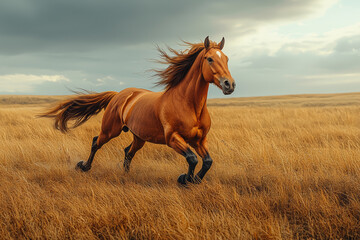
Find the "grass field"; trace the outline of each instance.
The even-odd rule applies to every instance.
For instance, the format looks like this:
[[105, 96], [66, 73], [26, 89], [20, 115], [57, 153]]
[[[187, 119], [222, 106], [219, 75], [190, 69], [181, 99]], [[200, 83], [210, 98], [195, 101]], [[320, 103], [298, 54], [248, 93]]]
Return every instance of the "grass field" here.
[[35, 115], [63, 97], [39, 96], [0, 96], [0, 239], [107, 239], [111, 238], [138, 239], [349, 239], [360, 239], [360, 93], [326, 95], [299, 95], [230, 99], [211, 99], [208, 103], [212, 121], [208, 142], [214, 164], [202, 184], [186, 188], [178, 186], [176, 182], [178, 176], [187, 170], [187, 163], [182, 157], [166, 146], [147, 143], [134, 158], [129, 175], [122, 170], [123, 149], [131, 142], [131, 134], [125, 133], [108, 143], [98, 152], [91, 170], [87, 173], [76, 172], [74, 168], [78, 161], [87, 159], [92, 139], [99, 133], [101, 114], [66, 135], [54, 130], [52, 120], [35, 118]]

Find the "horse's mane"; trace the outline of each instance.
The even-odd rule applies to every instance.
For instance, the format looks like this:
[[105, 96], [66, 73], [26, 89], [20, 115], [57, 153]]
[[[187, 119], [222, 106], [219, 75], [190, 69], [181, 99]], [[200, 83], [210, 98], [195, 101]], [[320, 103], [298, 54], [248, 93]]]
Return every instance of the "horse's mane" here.
[[[163, 64], [170, 64], [167, 68], [163, 70], [153, 70], [157, 73], [154, 75], [160, 77], [160, 80], [155, 85], [164, 85], [166, 90], [174, 87], [180, 83], [185, 77], [188, 72], [201, 51], [205, 48], [203, 43], [195, 43], [184, 42], [186, 47], [188, 45], [190, 49], [183, 51], [176, 51], [175, 49], [168, 47], [169, 51], [175, 55], [171, 56], [162, 49], [158, 47], [157, 48], [160, 54], [161, 61], [156, 61]], [[210, 48], [218, 48], [217, 43], [210, 41]]]

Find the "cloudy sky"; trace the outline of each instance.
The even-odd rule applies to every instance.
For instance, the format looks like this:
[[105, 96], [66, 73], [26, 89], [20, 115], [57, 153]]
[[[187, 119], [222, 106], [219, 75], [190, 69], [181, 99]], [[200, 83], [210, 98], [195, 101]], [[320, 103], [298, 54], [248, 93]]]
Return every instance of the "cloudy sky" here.
[[[200, 42], [209, 34], [211, 40], [220, 41], [223, 35], [227, 41], [223, 50], [229, 57], [229, 68], [238, 86], [232, 97], [272, 95], [306, 93], [327, 93], [360, 91], [360, 0], [354, 0], [208, 0], [204, 1], [136, 0], [132, 1], [118, 0], [52, 0], [2, 0], [0, 4], [0, 94], [70, 94], [69, 89], [85, 89], [99, 92], [109, 90], [119, 91], [128, 87], [138, 87], [158, 91], [162, 89], [153, 85], [156, 80], [148, 70], [152, 68], [165, 68], [151, 60], [157, 58], [156, 45], [163, 47], [170, 46], [176, 49], [182, 49], [181, 40]], [[223, 97], [222, 92], [213, 86], [208, 97]]]

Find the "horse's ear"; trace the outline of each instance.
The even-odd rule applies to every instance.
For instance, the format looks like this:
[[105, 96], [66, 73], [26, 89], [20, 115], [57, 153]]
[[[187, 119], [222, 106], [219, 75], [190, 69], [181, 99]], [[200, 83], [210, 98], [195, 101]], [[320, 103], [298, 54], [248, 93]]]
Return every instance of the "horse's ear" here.
[[209, 36], [207, 36], [204, 41], [205, 50], [206, 49], [208, 49], [210, 45], [210, 43]]
[[223, 49], [225, 42], [224, 36], [221, 41], [218, 45], [221, 51]]

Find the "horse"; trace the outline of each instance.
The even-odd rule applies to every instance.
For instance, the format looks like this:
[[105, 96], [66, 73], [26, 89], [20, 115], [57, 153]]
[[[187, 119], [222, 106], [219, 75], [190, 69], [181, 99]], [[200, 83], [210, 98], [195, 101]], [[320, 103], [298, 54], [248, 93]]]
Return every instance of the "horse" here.
[[[86, 162], [81, 161], [77, 163], [76, 169], [87, 173], [91, 168], [96, 152], [111, 139], [119, 136], [122, 131], [126, 132], [130, 130], [133, 135], [133, 142], [124, 149], [125, 155], [123, 165], [125, 172], [129, 172], [131, 162], [137, 152], [144, 146], [145, 142], [149, 142], [157, 144], [165, 144], [183, 156], [188, 163], [188, 171], [178, 177], [178, 183], [185, 185], [189, 183], [200, 183], [210, 168], [213, 162], [208, 150], [207, 137], [211, 125], [211, 121], [207, 106], [207, 99], [209, 84], [213, 83], [222, 90], [225, 95], [231, 94], [235, 88], [235, 82], [228, 69], [228, 58], [222, 51], [225, 41], [224, 37], [219, 43], [211, 41], [206, 37], [203, 43], [194, 43], [184, 42], [190, 49], [183, 51], [178, 51], [168, 48], [172, 55], [159, 48], [162, 63], [169, 64], [165, 70], [154, 70], [160, 78], [157, 84], [165, 86], [163, 92], [153, 92], [148, 90], [136, 88], [127, 88], [119, 92], [111, 91], [96, 93], [81, 93], [71, 98], [58, 103], [55, 107], [40, 115], [42, 117], [54, 118], [55, 122], [55, 128], [65, 133], [69, 130], [68, 121], [74, 120], [72, 129], [84, 123], [92, 116], [98, 114], [101, 110], [105, 109], [102, 120], [101, 130], [99, 134], [93, 138], [90, 155]], [[190, 147], [192, 147], [202, 159], [202, 166], [199, 172], [194, 176], [194, 171], [198, 162], [197, 157]]]

